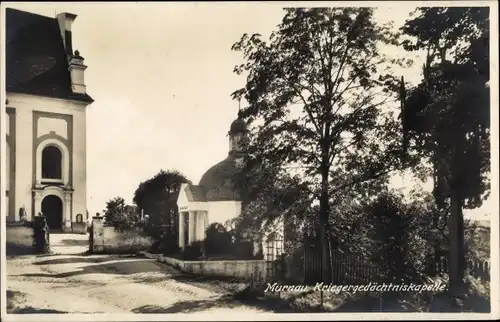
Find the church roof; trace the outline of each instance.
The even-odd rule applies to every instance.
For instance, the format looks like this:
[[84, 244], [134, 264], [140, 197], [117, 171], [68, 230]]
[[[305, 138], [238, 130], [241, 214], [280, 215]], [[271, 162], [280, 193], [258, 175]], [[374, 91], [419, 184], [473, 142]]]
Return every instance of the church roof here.
[[7, 8], [6, 13], [6, 92], [13, 92], [65, 99], [77, 100], [87, 102], [94, 102], [88, 94], [76, 94], [71, 91], [71, 78], [66, 53], [57, 19], [18, 10]]
[[238, 171], [236, 160], [232, 156], [228, 156], [227, 158], [208, 169], [202, 177], [199, 183], [199, 186], [203, 187], [205, 194], [205, 201], [242, 201], [236, 190], [234, 183], [234, 178]]

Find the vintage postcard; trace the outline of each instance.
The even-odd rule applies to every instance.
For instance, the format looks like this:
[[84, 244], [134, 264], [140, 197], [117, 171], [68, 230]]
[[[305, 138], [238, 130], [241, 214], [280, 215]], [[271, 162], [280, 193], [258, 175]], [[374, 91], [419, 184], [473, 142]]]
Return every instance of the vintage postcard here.
[[1, 6], [1, 137], [0, 143], [1, 237], [1, 312], [3, 321], [293, 320], [480, 319], [499, 318], [498, 119], [498, 4], [494, 1], [442, 2], [376, 1], [264, 2], [4, 2]]

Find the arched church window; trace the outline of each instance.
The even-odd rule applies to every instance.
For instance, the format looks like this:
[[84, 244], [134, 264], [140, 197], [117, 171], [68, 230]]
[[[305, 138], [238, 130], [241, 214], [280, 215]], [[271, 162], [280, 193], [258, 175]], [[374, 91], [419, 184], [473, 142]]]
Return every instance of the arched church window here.
[[47, 179], [62, 179], [62, 154], [60, 149], [55, 146], [50, 145], [44, 148], [42, 152], [42, 178]]
[[82, 223], [83, 221], [83, 215], [81, 214], [77, 214], [76, 217], [76, 222], [78, 223]]

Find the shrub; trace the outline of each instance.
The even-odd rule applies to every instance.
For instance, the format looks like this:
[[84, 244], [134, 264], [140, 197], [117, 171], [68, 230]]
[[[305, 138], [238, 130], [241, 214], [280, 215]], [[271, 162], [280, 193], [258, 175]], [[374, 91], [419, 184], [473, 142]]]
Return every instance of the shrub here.
[[179, 246], [176, 244], [173, 245], [171, 244], [161, 250], [161, 253], [166, 256], [177, 254], [179, 254], [181, 250]]
[[253, 253], [254, 250], [253, 243], [248, 241], [244, 241], [237, 239], [235, 241], [231, 243], [231, 247], [229, 251], [237, 258], [242, 259], [254, 259], [255, 257]]
[[371, 255], [371, 264], [380, 268], [383, 274], [381, 278], [388, 282], [401, 282], [405, 281], [420, 282], [428, 273], [428, 267], [432, 262], [431, 257], [433, 250], [430, 240], [434, 240], [431, 221], [433, 214], [433, 209], [425, 207], [420, 200], [406, 203], [400, 195], [389, 193], [382, 195], [364, 209], [367, 216], [363, 219], [364, 236], [360, 236], [365, 240], [367, 247], [367, 253]]
[[232, 240], [231, 235], [222, 224], [218, 223], [213, 223], [207, 228], [206, 232], [205, 245], [204, 243], [206, 254], [209, 255], [218, 255], [230, 252], [232, 245]]
[[464, 236], [465, 242], [465, 248], [467, 260], [475, 261], [479, 261], [481, 262], [489, 259], [490, 249], [490, 242], [491, 238], [490, 233], [490, 228], [479, 227], [477, 223], [471, 222], [464, 222], [465, 232]]
[[197, 241], [185, 247], [181, 254], [181, 259], [184, 260], [193, 260], [191, 261], [201, 260], [203, 257], [203, 242]]
[[[158, 234], [156, 239], [154, 239], [154, 242], [150, 249], [150, 252], [158, 254], [161, 253], [164, 255], [169, 255], [179, 253], [179, 250], [177, 236], [169, 233], [162, 232]], [[148, 232], [144, 232], [149, 236], [150, 236]]]

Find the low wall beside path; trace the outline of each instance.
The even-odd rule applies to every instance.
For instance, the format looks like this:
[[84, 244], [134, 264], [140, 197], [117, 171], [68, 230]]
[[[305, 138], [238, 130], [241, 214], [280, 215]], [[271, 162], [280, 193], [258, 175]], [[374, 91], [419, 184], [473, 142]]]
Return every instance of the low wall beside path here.
[[93, 217], [92, 226], [90, 230], [92, 236], [90, 236], [89, 249], [91, 253], [108, 253], [112, 254], [135, 253], [147, 250], [153, 245], [153, 239], [145, 235], [140, 228], [136, 228], [118, 229], [112, 226], [104, 226], [103, 217]]
[[241, 260], [193, 261], [185, 261], [170, 257], [142, 252], [141, 254], [149, 258], [154, 258], [161, 262], [177, 268], [186, 273], [200, 276], [213, 277], [227, 277], [242, 280], [262, 279], [266, 277], [266, 260]]

